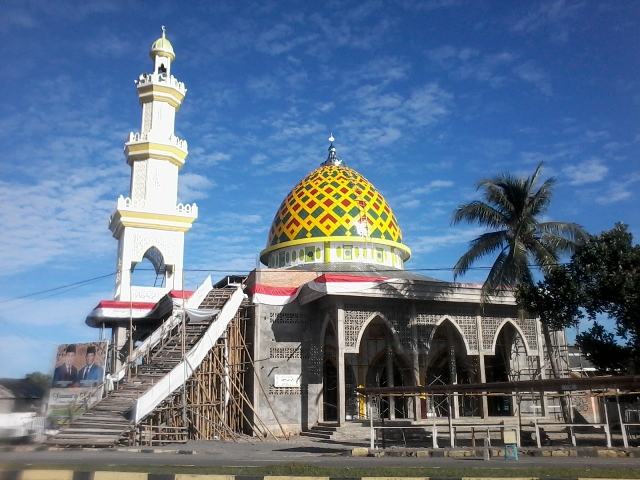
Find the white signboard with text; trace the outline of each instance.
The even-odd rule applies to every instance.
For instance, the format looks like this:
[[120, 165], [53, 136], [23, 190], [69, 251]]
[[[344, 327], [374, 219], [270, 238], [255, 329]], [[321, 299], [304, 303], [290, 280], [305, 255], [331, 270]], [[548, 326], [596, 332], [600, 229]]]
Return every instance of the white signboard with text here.
[[277, 388], [296, 387], [300, 387], [301, 383], [300, 380], [301, 374], [276, 374], [275, 379], [274, 386]]

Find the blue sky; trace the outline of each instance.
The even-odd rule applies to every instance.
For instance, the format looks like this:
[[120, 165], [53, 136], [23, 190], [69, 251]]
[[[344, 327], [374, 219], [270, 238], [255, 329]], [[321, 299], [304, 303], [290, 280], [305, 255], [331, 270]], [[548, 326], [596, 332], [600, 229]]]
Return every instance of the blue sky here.
[[[548, 219], [581, 223], [591, 234], [612, 228], [617, 221], [628, 223], [637, 240], [640, 235], [639, 208], [640, 2], [428, 0], [336, 2], [282, 1], [49, 1], [4, 0], [0, 20], [4, 96], [0, 106], [1, 165], [0, 186], [0, 377], [19, 377], [31, 371], [50, 371], [56, 344], [97, 340], [99, 332], [84, 325], [85, 317], [100, 299], [112, 299], [117, 245], [106, 225], [119, 195], [129, 193], [129, 171], [121, 150], [130, 131], [139, 131], [141, 116], [133, 80], [153, 68], [147, 52], [164, 24], [177, 55], [171, 71], [189, 90], [176, 121], [176, 134], [189, 142], [189, 156], [180, 176], [180, 200], [199, 205], [199, 219], [186, 237], [186, 288], [195, 288], [209, 273], [216, 279], [228, 273], [245, 273], [254, 268], [276, 210], [288, 191], [326, 158], [327, 138], [332, 131], [340, 158], [371, 181], [391, 204], [413, 256], [406, 268], [449, 281], [452, 267], [479, 230], [472, 225], [451, 226], [451, 213], [458, 204], [475, 199], [477, 180], [504, 172], [530, 175], [541, 160], [547, 163], [542, 177], [555, 176], [558, 184]], [[461, 280], [481, 283], [485, 272], [476, 269]]]

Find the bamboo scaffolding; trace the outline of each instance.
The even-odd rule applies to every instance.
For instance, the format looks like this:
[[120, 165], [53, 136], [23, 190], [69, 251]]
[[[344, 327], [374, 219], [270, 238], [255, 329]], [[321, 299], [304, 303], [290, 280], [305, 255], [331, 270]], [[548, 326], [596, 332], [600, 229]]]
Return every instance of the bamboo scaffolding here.
[[[245, 391], [245, 375], [249, 370], [251, 360], [245, 340], [247, 327], [247, 305], [242, 305], [222, 336], [196, 369], [188, 372], [190, 376], [184, 387], [167, 399], [146, 419], [138, 427], [137, 439], [142, 444], [166, 443], [168, 441], [204, 440], [217, 439], [235, 441], [246, 433], [261, 437], [269, 433], [273, 435], [253, 408], [250, 400]], [[253, 415], [253, 421], [247, 414], [250, 410]]]

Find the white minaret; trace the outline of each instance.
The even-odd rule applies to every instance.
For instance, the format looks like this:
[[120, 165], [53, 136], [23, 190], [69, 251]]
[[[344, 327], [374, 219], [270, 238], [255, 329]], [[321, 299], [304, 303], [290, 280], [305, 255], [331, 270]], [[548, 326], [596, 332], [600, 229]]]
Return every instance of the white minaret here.
[[[178, 174], [187, 156], [187, 142], [176, 137], [174, 133], [175, 115], [180, 107], [186, 93], [185, 85], [171, 75], [171, 64], [175, 57], [172, 45], [165, 37], [165, 30], [162, 26], [162, 36], [151, 47], [150, 56], [154, 64], [153, 73], [141, 75], [136, 82], [139, 101], [142, 107], [142, 123], [140, 133], [131, 133], [123, 151], [131, 170], [130, 193], [128, 197], [119, 196], [116, 209], [110, 219], [109, 228], [119, 243], [115, 295], [115, 300], [126, 301], [153, 302], [159, 299], [170, 290], [183, 290], [183, 272], [184, 235], [197, 217], [197, 205], [177, 204]], [[150, 286], [132, 285], [132, 271], [145, 258], [149, 259], [155, 268], [157, 282]]]

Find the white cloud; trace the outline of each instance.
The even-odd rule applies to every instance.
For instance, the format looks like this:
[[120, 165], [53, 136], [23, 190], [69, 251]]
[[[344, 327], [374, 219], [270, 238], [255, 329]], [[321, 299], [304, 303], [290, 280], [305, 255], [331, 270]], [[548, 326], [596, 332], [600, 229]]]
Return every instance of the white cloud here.
[[318, 39], [318, 34], [296, 34], [293, 28], [289, 25], [283, 23], [279, 23], [268, 30], [259, 35], [256, 42], [256, 49], [270, 55], [275, 56], [289, 51], [299, 46], [313, 41]]
[[487, 83], [493, 87], [498, 87], [504, 84], [508, 74], [507, 67], [513, 64], [517, 57], [513, 54], [508, 52], [503, 52], [491, 54], [483, 54], [476, 49], [466, 47], [460, 48], [454, 47], [450, 45], [445, 45], [428, 51], [427, 56], [437, 65], [449, 72], [452, 77], [459, 80], [474, 79], [478, 81]]
[[418, 199], [414, 199], [405, 202], [399, 203], [400, 207], [402, 207], [410, 209], [418, 208], [421, 204], [420, 200]]
[[215, 183], [208, 179], [206, 176], [194, 173], [185, 173], [179, 176], [179, 185], [178, 194], [179, 202], [191, 203], [197, 200], [203, 199], [209, 197], [209, 190], [215, 187]]
[[627, 199], [632, 195], [630, 191], [626, 189], [626, 186], [617, 185], [611, 185], [606, 194], [596, 197], [596, 202], [600, 204], [605, 205], [615, 203]]
[[[0, 222], [3, 226], [0, 237], [3, 247], [0, 251], [0, 262], [3, 266], [1, 275], [9, 275], [54, 261], [61, 262], [73, 258], [77, 261], [91, 257], [107, 248], [112, 247], [110, 236], [105, 224], [115, 205], [115, 198], [111, 199], [116, 186], [110, 178], [98, 178], [91, 182], [83, 183], [79, 181], [87, 171], [76, 171], [75, 181], [70, 182], [65, 179], [53, 177], [30, 184], [14, 182], [0, 182], [0, 202], [4, 207], [0, 212]], [[22, 202], [26, 198], [30, 199], [28, 203]]]
[[605, 189], [605, 193], [600, 194], [596, 198], [596, 202], [602, 205], [613, 204], [629, 198], [633, 195], [631, 188], [635, 183], [640, 182], [640, 173], [634, 172], [626, 176], [626, 179], [618, 182], [610, 181]]
[[441, 249], [457, 245], [466, 244], [478, 236], [486, 232], [485, 228], [473, 227], [466, 229], [456, 229], [450, 233], [439, 235], [432, 235], [420, 236], [412, 242], [411, 248], [413, 252], [422, 253], [432, 252]]
[[210, 167], [229, 160], [232, 158], [230, 154], [218, 151], [210, 153], [205, 153], [205, 149], [201, 147], [197, 147], [192, 149], [189, 156], [187, 161], [197, 166], [205, 166]]
[[562, 169], [563, 174], [569, 177], [571, 185], [582, 185], [602, 181], [607, 174], [609, 169], [598, 159], [592, 159], [579, 163], [581, 164], [567, 166]]
[[552, 89], [547, 74], [532, 61], [527, 61], [527, 62], [516, 65], [513, 70], [517, 77], [524, 81], [535, 85], [540, 91], [546, 95], [552, 95]]
[[514, 22], [509, 29], [514, 32], [530, 34], [538, 30], [545, 28], [549, 29], [551, 39], [557, 41], [563, 42], [567, 40], [569, 32], [569, 21], [575, 19], [579, 10], [585, 6], [585, 2], [576, 1], [568, 2], [565, 0], [553, 0], [533, 3], [529, 12], [524, 16]]
[[259, 153], [255, 154], [251, 157], [250, 162], [253, 165], [260, 165], [264, 163], [269, 157], [266, 155], [262, 153]]

